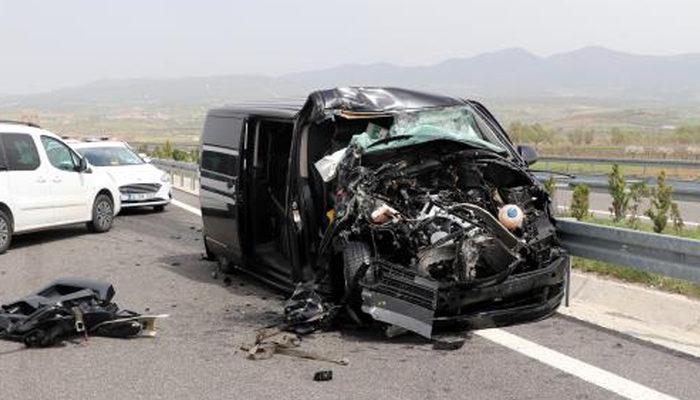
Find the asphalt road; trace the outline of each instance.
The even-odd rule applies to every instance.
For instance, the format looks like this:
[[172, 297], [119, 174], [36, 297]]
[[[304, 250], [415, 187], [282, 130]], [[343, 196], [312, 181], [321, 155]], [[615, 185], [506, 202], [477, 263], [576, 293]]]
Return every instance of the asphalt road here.
[[[133, 399], [432, 399], [601, 399], [622, 398], [609, 390], [626, 393], [628, 398], [700, 399], [700, 360], [564, 317], [504, 329], [477, 332], [457, 351], [435, 351], [430, 343], [414, 334], [387, 340], [378, 331], [368, 330], [316, 333], [303, 339], [302, 349], [334, 357], [347, 357], [351, 364], [343, 366], [280, 355], [261, 361], [247, 360], [239, 347], [251, 341], [256, 330], [279, 319], [284, 297], [242, 275], [234, 275], [231, 287], [211, 278], [214, 264], [201, 260], [200, 217], [173, 205], [163, 213], [129, 212], [119, 217], [112, 232], [92, 236], [79, 227], [17, 237], [12, 250], [0, 258], [0, 302], [10, 302], [61, 276], [81, 276], [107, 280], [115, 284], [117, 304], [141, 312], [171, 314], [162, 324], [158, 338], [124, 340], [92, 338], [86, 343], [79, 340], [54, 348], [28, 350], [14, 342], [0, 342], [0, 393], [7, 399], [81, 398], [102, 399], [128, 398]], [[333, 369], [334, 379], [328, 382], [313, 382], [313, 373], [322, 369]], [[177, 199], [196, 207], [196, 198], [179, 193]]]

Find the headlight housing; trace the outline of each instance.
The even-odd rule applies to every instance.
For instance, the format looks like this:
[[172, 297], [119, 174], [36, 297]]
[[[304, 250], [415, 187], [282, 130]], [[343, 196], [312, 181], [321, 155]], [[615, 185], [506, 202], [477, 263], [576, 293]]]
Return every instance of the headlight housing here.
[[161, 177], [161, 181], [164, 183], [169, 183], [171, 182], [170, 175], [166, 172], [165, 171]]

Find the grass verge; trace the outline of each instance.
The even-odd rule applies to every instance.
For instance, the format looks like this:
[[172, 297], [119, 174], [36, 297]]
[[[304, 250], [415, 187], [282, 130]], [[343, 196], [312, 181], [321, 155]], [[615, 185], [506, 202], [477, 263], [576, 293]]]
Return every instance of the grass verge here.
[[681, 294], [696, 299], [700, 299], [700, 284], [668, 277], [653, 273], [617, 265], [577, 257], [573, 257], [572, 262], [572, 267], [576, 270], [614, 278], [626, 282], [641, 284], [650, 288], [672, 293]]

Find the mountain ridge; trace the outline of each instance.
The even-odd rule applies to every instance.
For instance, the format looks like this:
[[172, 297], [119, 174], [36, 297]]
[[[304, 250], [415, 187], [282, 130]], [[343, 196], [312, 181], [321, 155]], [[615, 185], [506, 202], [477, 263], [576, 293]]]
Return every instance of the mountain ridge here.
[[0, 97], [0, 108], [71, 107], [86, 105], [115, 106], [146, 106], [209, 105], [236, 101], [299, 97], [317, 88], [355, 85], [400, 86], [461, 96], [482, 98], [487, 97], [509, 98], [514, 97], [565, 98], [578, 97], [632, 101], [670, 101], [696, 104], [700, 98], [700, 52], [674, 55], [650, 55], [627, 53], [599, 46], [588, 46], [570, 51], [541, 57], [521, 48], [507, 48], [466, 57], [453, 57], [430, 65], [404, 66], [386, 62], [363, 64], [344, 64], [332, 67], [286, 74], [277, 77], [252, 74], [243, 74], [165, 79], [138, 78], [132, 79], [111, 79], [91, 82], [85, 85], [29, 95]]

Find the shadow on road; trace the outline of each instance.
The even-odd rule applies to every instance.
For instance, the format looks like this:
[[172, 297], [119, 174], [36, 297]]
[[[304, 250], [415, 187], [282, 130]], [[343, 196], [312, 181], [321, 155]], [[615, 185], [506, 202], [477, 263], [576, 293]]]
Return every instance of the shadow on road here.
[[83, 223], [79, 225], [64, 227], [24, 234], [19, 234], [13, 237], [10, 251], [20, 249], [26, 247], [44, 244], [59, 240], [78, 237], [91, 234], [87, 229]]
[[162, 257], [158, 259], [160, 267], [192, 280], [214, 285], [225, 286], [233, 294], [244, 296], [254, 295], [262, 298], [275, 297], [282, 299], [285, 298], [282, 293], [266, 285], [262, 282], [243, 272], [239, 272], [234, 274], [228, 274], [218, 273], [216, 278], [212, 277], [217, 270], [216, 263], [202, 259], [202, 254], [188, 254], [186, 255], [175, 255]]

